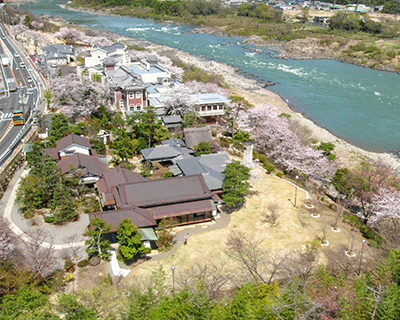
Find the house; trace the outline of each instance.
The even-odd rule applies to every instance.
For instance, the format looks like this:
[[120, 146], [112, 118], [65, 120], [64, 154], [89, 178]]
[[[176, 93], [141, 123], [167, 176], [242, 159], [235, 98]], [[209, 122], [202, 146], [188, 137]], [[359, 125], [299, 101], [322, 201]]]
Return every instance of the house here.
[[121, 66], [114, 70], [107, 70], [106, 73], [107, 81], [111, 82], [115, 88], [114, 97], [114, 106], [124, 112], [128, 114], [138, 111], [143, 111], [147, 106], [146, 90], [147, 86], [143, 81], [141, 77], [125, 66]]
[[154, 84], [152, 85], [159, 84], [167, 83], [171, 80], [171, 75], [170, 71], [162, 67], [158, 64], [158, 60], [156, 56], [152, 55], [149, 55], [137, 62], [133, 62], [124, 64], [125, 67], [129, 69], [134, 73], [140, 76], [145, 84]]
[[[121, 220], [125, 218], [130, 218], [139, 228], [152, 227], [165, 218], [175, 218], [178, 225], [187, 224], [203, 221], [210, 221], [217, 213], [213, 198], [213, 194], [207, 186], [202, 175], [195, 175], [189, 176], [131, 182], [116, 184], [107, 180], [112, 179], [117, 182], [117, 179], [104, 175], [105, 194], [111, 195], [115, 210], [111, 210], [93, 214], [90, 215], [90, 219], [100, 217], [112, 225], [115, 230]], [[99, 179], [97, 186], [102, 182]]]
[[185, 143], [180, 139], [172, 138], [174, 139], [165, 140], [160, 143], [163, 143], [152, 148], [143, 149], [140, 151], [142, 155], [144, 161], [151, 162], [158, 162], [162, 164], [173, 164], [179, 159], [183, 159], [190, 158], [194, 156], [194, 150], [187, 147]]
[[101, 206], [104, 211], [109, 210], [116, 210], [116, 203], [111, 190], [119, 184], [135, 183], [138, 182], [146, 181], [140, 174], [134, 173], [129, 170], [122, 168], [118, 166], [107, 171], [103, 173], [103, 177], [96, 182], [96, 185], [100, 200]]
[[[195, 104], [194, 110], [200, 115], [198, 116], [206, 117], [208, 122], [215, 122], [216, 117], [220, 116], [225, 114], [226, 110], [226, 106], [229, 102], [228, 98], [218, 93], [202, 93], [200, 94], [192, 94], [190, 98]], [[165, 113], [166, 107], [164, 103], [168, 96], [168, 93], [167, 93], [149, 98], [149, 104], [157, 109], [162, 109]]]
[[[97, 65], [103, 65], [103, 63], [108, 57], [107, 64], [111, 61], [117, 61], [123, 63], [128, 63], [129, 61], [128, 47], [121, 43], [117, 42], [109, 46], [96, 46], [91, 50], [89, 55], [85, 57], [85, 68], [89, 68], [93, 67]], [[110, 70], [114, 67], [109, 66]]]
[[104, 173], [108, 171], [108, 166], [106, 163], [102, 162], [96, 157], [84, 154], [78, 153], [74, 153], [73, 155], [66, 157], [56, 163], [60, 168], [62, 174], [66, 174], [79, 171], [81, 175], [80, 183], [85, 184], [93, 184], [97, 181], [102, 177]]
[[52, 44], [42, 48], [42, 51], [45, 58], [45, 61], [50, 64], [65, 65], [75, 61], [75, 54], [74, 47], [71, 45], [57, 44]]
[[173, 115], [171, 116], [166, 116], [162, 117], [162, 122], [164, 126], [170, 129], [177, 128], [181, 127], [182, 119], [180, 115]]
[[224, 172], [227, 164], [232, 162], [231, 161], [227, 153], [219, 153], [217, 154], [209, 154], [191, 158], [178, 160], [176, 161], [176, 165], [170, 167], [174, 175], [186, 175], [184, 176], [192, 175], [201, 174], [203, 177], [208, 188], [213, 192], [217, 194], [222, 194], [222, 188], [224, 177], [225, 177]]
[[61, 139], [56, 142], [56, 148], [46, 148], [44, 151], [51, 155], [54, 160], [59, 160], [72, 155], [76, 153], [92, 156], [99, 157], [96, 152], [92, 145], [87, 138], [75, 134], [71, 134]]

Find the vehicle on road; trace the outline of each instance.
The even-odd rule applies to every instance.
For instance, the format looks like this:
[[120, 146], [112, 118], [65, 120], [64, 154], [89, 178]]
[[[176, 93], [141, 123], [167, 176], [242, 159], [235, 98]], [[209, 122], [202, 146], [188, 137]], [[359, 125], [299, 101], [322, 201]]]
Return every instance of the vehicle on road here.
[[9, 59], [7, 55], [8, 54], [1, 54], [1, 61], [3, 65], [4, 66], [8, 66], [9, 64]]
[[13, 122], [14, 126], [23, 125], [25, 124], [24, 115], [23, 110], [15, 110], [13, 113]]
[[20, 57], [19, 53], [17, 52], [15, 52], [14, 55], [14, 57]]
[[28, 88], [27, 90], [27, 94], [33, 94], [34, 92], [34, 88], [32, 87], [33, 88]]
[[17, 87], [14, 79], [12, 78], [7, 78], [6, 80], [8, 89], [11, 93], [12, 92], [17, 90]]
[[20, 62], [20, 68], [25, 68], [25, 63], [24, 62]]
[[29, 76], [26, 78], [27, 82], [32, 82], [32, 78]]

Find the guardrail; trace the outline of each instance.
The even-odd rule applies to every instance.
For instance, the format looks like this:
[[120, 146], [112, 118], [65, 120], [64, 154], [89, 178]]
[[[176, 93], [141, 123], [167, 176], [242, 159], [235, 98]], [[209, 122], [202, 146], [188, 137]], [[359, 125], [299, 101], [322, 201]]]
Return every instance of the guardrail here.
[[[24, 137], [28, 134], [32, 127], [32, 124], [30, 123], [25, 125], [24, 126], [24, 127], [18, 134], [11, 144], [9, 146], [5, 152], [4, 151], [2, 155], [0, 155], [0, 165], [2, 165], [8, 158]], [[31, 117], [30, 115], [29, 120]]]

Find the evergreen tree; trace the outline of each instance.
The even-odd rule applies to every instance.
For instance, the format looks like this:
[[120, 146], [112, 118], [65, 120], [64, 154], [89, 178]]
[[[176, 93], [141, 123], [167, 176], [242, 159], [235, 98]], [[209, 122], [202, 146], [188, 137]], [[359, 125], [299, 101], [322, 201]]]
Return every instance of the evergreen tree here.
[[107, 231], [111, 230], [112, 226], [108, 224], [103, 220], [98, 217], [92, 220], [91, 220], [89, 228], [88, 235], [91, 239], [86, 240], [85, 243], [88, 247], [86, 250], [90, 257], [95, 256], [99, 256], [103, 260], [108, 260], [110, 253], [111, 246], [108, 240], [104, 239], [104, 235]]
[[225, 176], [222, 189], [224, 193], [222, 198], [226, 205], [230, 208], [237, 206], [243, 202], [245, 197], [249, 192], [250, 185], [248, 181], [250, 177], [250, 169], [243, 165], [241, 165], [238, 161], [234, 161], [231, 163], [227, 164], [225, 171]]
[[64, 137], [64, 136], [68, 135], [69, 131], [69, 123], [68, 119], [64, 114], [60, 113], [55, 113], [51, 118], [51, 125], [50, 125], [48, 142], [47, 146], [50, 147], [55, 147], [57, 141]]
[[211, 154], [211, 150], [209, 142], [203, 141], [202, 141], [198, 143], [200, 144], [194, 146], [195, 152], [196, 152], [196, 156], [204, 155], [208, 154]]
[[120, 223], [117, 229], [117, 236], [118, 242], [120, 246], [118, 254], [118, 258], [126, 261], [131, 259], [140, 253], [144, 253], [149, 251], [149, 249], [145, 248], [143, 243], [141, 239], [141, 234], [137, 231], [137, 226], [133, 224], [131, 219], [125, 217]]

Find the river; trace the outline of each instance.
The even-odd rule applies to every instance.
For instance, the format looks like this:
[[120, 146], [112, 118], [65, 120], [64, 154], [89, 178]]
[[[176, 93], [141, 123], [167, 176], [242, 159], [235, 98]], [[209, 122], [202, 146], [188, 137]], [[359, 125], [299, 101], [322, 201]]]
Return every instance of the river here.
[[92, 28], [108, 30], [127, 36], [169, 46], [213, 60], [229, 64], [255, 76], [262, 80], [270, 80], [278, 83], [268, 89], [281, 95], [294, 109], [335, 135], [366, 150], [379, 152], [400, 150], [400, 74], [374, 70], [332, 60], [317, 59], [309, 60], [282, 60], [275, 58], [268, 48], [264, 48], [261, 54], [253, 52], [249, 46], [238, 43], [244, 38], [187, 33], [193, 27], [158, 23], [153, 20], [92, 14], [85, 12], [77, 12], [61, 8], [59, 4], [65, 4], [67, 0], [38, 0], [38, 2], [25, 4], [21, 8], [37, 14], [48, 14], [52, 16], [59, 16], [73, 23], [85, 25]]

